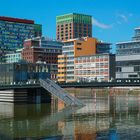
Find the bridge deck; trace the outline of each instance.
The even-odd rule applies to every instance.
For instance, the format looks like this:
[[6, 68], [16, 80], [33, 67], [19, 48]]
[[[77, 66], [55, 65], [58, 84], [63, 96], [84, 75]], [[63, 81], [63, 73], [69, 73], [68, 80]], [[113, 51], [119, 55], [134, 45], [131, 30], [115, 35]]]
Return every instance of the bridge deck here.
[[[100, 87], [98, 88], [107, 87], [140, 87], [140, 82], [135, 82], [137, 83], [132, 82], [126, 83], [128, 82], [92, 82], [90, 83], [67, 83], [57, 84], [62, 88], [89, 88], [96, 87], [94, 88], [98, 87], [96, 88]], [[41, 87], [39, 83], [29, 84], [25, 84], [25, 83], [23, 84], [10, 84], [0, 85], [0, 90], [12, 89], [25, 88], [37, 88]]]

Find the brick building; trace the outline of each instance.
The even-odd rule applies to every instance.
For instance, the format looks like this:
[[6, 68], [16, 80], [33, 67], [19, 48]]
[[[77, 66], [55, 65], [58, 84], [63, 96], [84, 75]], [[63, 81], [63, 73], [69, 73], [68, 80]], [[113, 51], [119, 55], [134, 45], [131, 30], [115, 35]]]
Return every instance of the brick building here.
[[68, 14], [57, 16], [56, 18], [57, 30], [56, 32], [57, 40], [64, 40], [76, 38], [85, 37], [92, 37], [92, 16], [88, 15], [73, 13], [69, 14]]
[[31, 63], [38, 63], [43, 62], [49, 65], [50, 65], [51, 73], [52, 79], [57, 79], [57, 70], [58, 58], [58, 54], [59, 56], [62, 52], [62, 43], [58, 41], [51, 40], [43, 37], [36, 37], [38, 38], [29, 39], [24, 41], [24, 47], [22, 53], [22, 58], [27, 61]]

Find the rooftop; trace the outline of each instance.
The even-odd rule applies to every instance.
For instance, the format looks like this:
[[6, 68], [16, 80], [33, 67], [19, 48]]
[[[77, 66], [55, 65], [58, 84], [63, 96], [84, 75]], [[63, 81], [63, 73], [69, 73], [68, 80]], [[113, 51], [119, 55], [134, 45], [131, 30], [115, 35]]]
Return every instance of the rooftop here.
[[134, 40], [130, 41], [120, 42], [116, 43], [116, 45], [125, 44], [138, 43], [140, 43], [140, 40]]
[[57, 16], [59, 19], [59, 17], [63, 17], [71, 15], [76, 15], [79, 16], [77, 15], [82, 16], [88, 16], [93, 17], [90, 15], [83, 14], [77, 13], [67, 13], [69, 14], [65, 14]]
[[136, 27], [138, 28], [135, 28], [135, 30], [140, 30], [140, 27]]
[[87, 24], [85, 23], [91, 24], [92, 22], [92, 16], [90, 15], [81, 14], [75, 13], [71, 13], [62, 15], [56, 17], [56, 21], [57, 23], [70, 22], [79, 22], [84, 23]]
[[23, 23], [30, 24], [34, 24], [34, 22], [35, 21], [26, 19], [16, 18], [10, 17], [0, 16], [0, 20], [5, 21], [12, 22]]

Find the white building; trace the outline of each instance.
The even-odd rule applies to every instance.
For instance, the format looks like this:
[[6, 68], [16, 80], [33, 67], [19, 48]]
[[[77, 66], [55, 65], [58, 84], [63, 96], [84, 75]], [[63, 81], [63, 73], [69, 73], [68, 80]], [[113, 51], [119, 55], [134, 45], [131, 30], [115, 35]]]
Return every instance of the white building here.
[[6, 63], [12, 63], [17, 62], [22, 59], [21, 53], [22, 51], [22, 49], [18, 49], [17, 51], [16, 49], [16, 52], [9, 53], [5, 55], [5, 59]]
[[140, 28], [136, 28], [135, 31], [135, 35], [132, 39], [132, 41], [122, 42], [116, 44], [117, 46], [116, 64], [116, 79], [136, 79], [140, 78]]

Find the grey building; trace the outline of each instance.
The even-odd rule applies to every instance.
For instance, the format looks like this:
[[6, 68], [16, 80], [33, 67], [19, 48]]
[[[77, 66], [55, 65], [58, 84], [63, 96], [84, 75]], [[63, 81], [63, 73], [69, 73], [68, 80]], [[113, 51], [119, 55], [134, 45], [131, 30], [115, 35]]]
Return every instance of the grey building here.
[[135, 34], [131, 41], [117, 43], [116, 45], [117, 45], [116, 63], [116, 79], [139, 79], [140, 77], [140, 28], [136, 28], [135, 30]]

